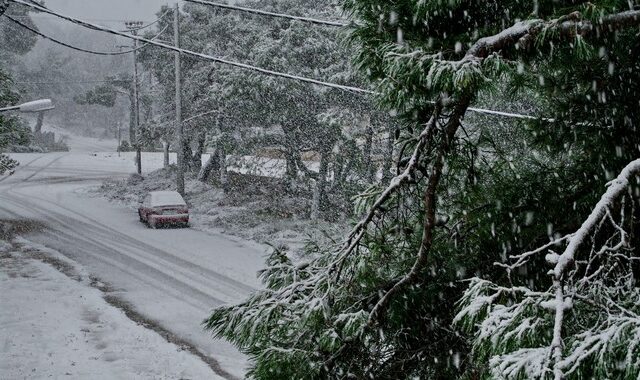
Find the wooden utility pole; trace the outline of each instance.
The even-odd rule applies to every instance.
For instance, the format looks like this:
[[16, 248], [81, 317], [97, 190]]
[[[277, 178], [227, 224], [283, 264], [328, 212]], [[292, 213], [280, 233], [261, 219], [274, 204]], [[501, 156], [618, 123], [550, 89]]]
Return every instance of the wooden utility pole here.
[[[177, 147], [177, 190], [181, 195], [185, 196], [184, 171], [184, 160], [183, 131], [182, 112], [181, 73], [181, 60], [180, 53], [176, 51], [175, 53], [175, 95], [176, 117]], [[180, 48], [179, 12], [179, 4], [176, 2], [174, 12], [174, 43], [175, 47]]]
[[[136, 156], [135, 158], [137, 173], [141, 175], [141, 147], [138, 138], [140, 120], [139, 97], [138, 72], [137, 63], [137, 46], [138, 48], [137, 40], [134, 39], [133, 46], [133, 97], [134, 125], [135, 131], [131, 135], [135, 140], [131, 142], [136, 149]], [[132, 35], [137, 36], [137, 31], [144, 23], [140, 21], [125, 22], [126, 27], [132, 32]]]

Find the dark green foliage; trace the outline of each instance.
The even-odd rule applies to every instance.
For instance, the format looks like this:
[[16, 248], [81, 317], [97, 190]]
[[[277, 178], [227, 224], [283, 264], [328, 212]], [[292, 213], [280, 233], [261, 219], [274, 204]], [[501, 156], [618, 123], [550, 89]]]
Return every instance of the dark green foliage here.
[[[0, 113], [0, 175], [11, 171], [17, 167], [18, 163], [5, 155], [1, 154], [8, 145], [28, 145], [30, 138], [30, 131], [19, 118], [7, 113]], [[13, 91], [12, 80], [0, 67], [0, 108], [14, 105], [19, 102], [19, 95]]]
[[[37, 41], [37, 35], [24, 33], [21, 27], [7, 20], [3, 20], [0, 24], [0, 62], [5, 63], [12, 60], [17, 55], [23, 55], [30, 51]], [[38, 29], [30, 18], [23, 19], [29, 15], [29, 9], [12, 3], [7, 9], [6, 14], [14, 17], [21, 18], [23, 22], [33, 29]], [[20, 39], [15, 37], [20, 35]]]
[[[357, 52], [356, 63], [378, 89], [381, 107], [398, 113], [404, 124], [397, 136], [399, 153], [398, 172], [403, 171], [434, 108], [433, 103], [438, 97], [493, 102], [555, 120], [515, 120], [483, 116], [468, 117], [457, 134], [436, 193], [439, 218], [426, 268], [421, 268], [412, 284], [396, 294], [380, 321], [367, 322], [374, 305], [413, 267], [422, 238], [427, 169], [435, 159], [434, 146], [425, 148], [418, 168], [409, 180], [383, 204], [357, 248], [349, 252], [344, 246], [317, 248], [310, 263], [301, 266], [279, 252], [274, 253], [262, 278], [268, 286], [240, 305], [217, 309], [205, 325], [217, 335], [230, 339], [254, 359], [251, 375], [257, 378], [491, 378], [488, 360], [497, 355], [550, 341], [549, 327], [554, 325], [548, 312], [541, 312], [538, 305], [524, 305], [508, 326], [521, 325], [523, 315], [538, 320], [542, 332], [528, 331], [519, 339], [506, 339], [495, 345], [476, 344], [472, 352], [473, 334], [484, 315], [467, 321], [462, 332], [451, 327], [459, 300], [469, 285], [465, 280], [476, 276], [490, 280], [492, 284], [519, 285], [546, 290], [551, 285], [543, 255], [535, 258], [510, 277], [493, 263], [507, 263], [507, 257], [548, 242], [554, 235], [575, 232], [603, 192], [604, 185], [638, 154], [638, 55], [637, 28], [627, 31], [600, 30], [590, 36], [560, 35], [555, 26], [573, 12], [580, 12], [587, 21], [630, 8], [628, 1], [538, 1], [535, 9], [532, 1], [346, 0], [344, 6], [358, 24], [350, 39]], [[519, 20], [528, 20], [537, 26], [534, 42], [516, 47], [514, 42], [481, 59], [465, 57], [472, 43], [512, 26]], [[382, 190], [374, 186], [356, 199], [356, 215], [369, 209]], [[602, 361], [591, 360], [575, 377], [602, 374]], [[465, 305], [488, 294], [481, 285]], [[579, 334], [578, 321], [573, 319], [567, 334]]]
[[[16, 90], [11, 77], [6, 69], [9, 64], [13, 63], [17, 55], [25, 54], [35, 45], [36, 37], [32, 35], [24, 35], [16, 24], [9, 22], [0, 22], [0, 108], [16, 105], [21, 99], [20, 95]], [[16, 161], [2, 154], [8, 145], [29, 145], [31, 132], [21, 119], [12, 114], [0, 113], [0, 175], [12, 170], [19, 165]], [[19, 17], [25, 17], [29, 14], [27, 8], [15, 6], [6, 8], [6, 13]], [[28, 17], [24, 22], [35, 28], [32, 20]], [[16, 38], [19, 34], [20, 38]]]

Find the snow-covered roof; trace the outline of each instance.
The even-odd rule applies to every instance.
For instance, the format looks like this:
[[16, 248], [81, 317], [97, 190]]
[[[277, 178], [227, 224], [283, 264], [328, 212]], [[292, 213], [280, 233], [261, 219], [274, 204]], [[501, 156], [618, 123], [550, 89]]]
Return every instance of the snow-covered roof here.
[[174, 191], [156, 191], [150, 193], [151, 197], [151, 207], [162, 206], [177, 206], [186, 205], [186, 203], [178, 192]]

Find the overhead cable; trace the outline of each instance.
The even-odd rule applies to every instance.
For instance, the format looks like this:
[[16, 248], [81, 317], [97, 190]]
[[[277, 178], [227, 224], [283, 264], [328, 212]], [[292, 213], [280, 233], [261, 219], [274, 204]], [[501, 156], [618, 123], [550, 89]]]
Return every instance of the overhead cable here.
[[8, 0], [14, 3], [26, 6], [44, 13], [50, 14], [82, 26], [92, 30], [101, 31], [127, 38], [181, 53], [188, 56], [192, 56], [198, 58], [248, 70], [271, 76], [284, 78], [326, 87], [338, 89], [349, 92], [373, 94], [372, 91], [356, 87], [337, 84], [285, 73], [270, 70], [255, 66], [237, 62], [200, 53], [180, 48], [167, 44], [132, 35], [102, 26], [97, 25], [47, 9], [37, 5], [26, 2], [22, 0]]
[[[27, 20], [30, 19], [41, 19], [51, 21], [64, 21], [57, 18], [57, 17], [46, 15], [33, 14], [28, 16], [22, 15], [12, 15], [14, 18]], [[131, 20], [119, 19], [114, 19], [92, 18], [85, 18], [85, 20], [90, 21], [97, 22], [120, 23], [125, 23]], [[159, 20], [141, 20], [139, 21], [153, 23]]]
[[331, 21], [312, 18], [266, 11], [250, 8], [209, 1], [197, 0], [185, 0], [185, 1], [214, 7], [238, 11], [266, 16], [289, 19], [299, 21], [322, 25], [337, 27], [347, 27], [351, 24], [337, 21]]
[[[127, 54], [137, 51], [144, 48], [150, 44], [143, 45], [137, 48], [124, 51], [116, 52], [105, 52], [90, 50], [74, 46], [66, 43], [44, 34], [37, 30], [17, 20], [12, 17], [5, 14], [3, 15], [11, 21], [35, 34], [43, 38], [51, 41], [55, 43], [74, 50], [82, 52], [96, 55], [109, 56], [115, 56]], [[168, 26], [166, 26], [160, 33], [151, 39], [154, 39], [158, 37], [166, 30]]]
[[54, 81], [32, 82], [13, 82], [14, 84], [21, 85], [56, 85], [79, 84], [85, 84], [108, 83], [113, 83], [128, 82], [131, 80], [117, 79], [110, 80], [90, 80], [68, 81]]
[[[250, 65], [208, 55], [176, 47], [168, 44], [155, 41], [121, 32], [116, 30], [94, 24], [55, 12], [37, 5], [26, 2], [22, 0], [8, 0], [8, 1], [26, 6], [39, 11], [45, 13], [58, 17], [92, 30], [100, 31], [143, 42], [151, 45], [178, 52], [182, 54], [243, 69], [260, 73], [265, 75], [283, 78], [341, 90], [347, 92], [374, 95], [378, 94], [373, 91], [356, 87], [337, 84], [270, 70]], [[518, 114], [473, 107], [468, 107], [469, 111], [485, 114], [528, 120], [541, 120], [554, 123], [555, 119], [541, 118], [530, 115]]]

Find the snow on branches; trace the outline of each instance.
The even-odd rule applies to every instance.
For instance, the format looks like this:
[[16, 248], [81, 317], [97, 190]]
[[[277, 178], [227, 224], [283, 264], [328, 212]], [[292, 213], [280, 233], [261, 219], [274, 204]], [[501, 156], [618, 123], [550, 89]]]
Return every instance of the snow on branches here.
[[0, 154], [0, 175], [2, 175], [6, 173], [12, 174], [15, 169], [18, 165], [17, 161], [3, 154]]
[[[512, 264], [498, 264], [507, 269], [510, 286], [502, 286], [477, 278], [473, 279], [459, 304], [460, 308], [454, 322], [468, 332], [475, 331], [474, 354], [478, 359], [487, 360], [494, 376], [500, 378], [553, 378], [558, 379], [587, 377], [636, 379], [640, 374], [640, 289], [633, 270], [634, 262], [638, 260], [629, 244], [628, 236], [634, 229], [634, 211], [639, 199], [633, 197], [630, 187], [640, 174], [640, 160], [635, 160], [626, 166], [615, 180], [609, 183], [607, 189], [588, 217], [577, 231], [526, 253], [510, 257]], [[531, 286], [516, 286], [512, 273], [547, 251], [545, 261], [553, 267], [548, 273], [551, 277], [551, 286], [540, 290], [531, 289]], [[553, 251], [564, 245], [563, 253], [559, 254]]]
[[[384, 38], [377, 9], [357, 36], [364, 44], [358, 63], [369, 71], [387, 107], [419, 123], [419, 132], [412, 131], [399, 142], [397, 176], [384, 188], [372, 188], [357, 201], [362, 217], [341, 246], [320, 248], [309, 263], [297, 265], [284, 255], [274, 252], [262, 277], [267, 289], [258, 292], [241, 304], [217, 309], [205, 324], [214, 334], [231, 340], [257, 360], [253, 372], [266, 376], [285, 373], [293, 377], [368, 377], [403, 366], [408, 362], [423, 364], [425, 357], [437, 362], [440, 347], [437, 339], [403, 345], [432, 318], [420, 336], [437, 337], [433, 331], [449, 324], [435, 312], [432, 289], [446, 289], [437, 272], [451, 253], [437, 250], [450, 244], [437, 229], [436, 211], [444, 211], [446, 192], [440, 180], [447, 181], [453, 167], [457, 133], [470, 102], [506, 66], [518, 59], [540, 61], [539, 44], [569, 47], [579, 38], [594, 37], [594, 30], [608, 32], [628, 24], [640, 24], [634, 12], [585, 20], [578, 13], [555, 19], [536, 19], [517, 22], [506, 29], [502, 20], [493, 24], [485, 37], [466, 29], [449, 38], [438, 38], [435, 44], [402, 38], [398, 25], [388, 25], [388, 36]], [[577, 373], [590, 375], [593, 368], [606, 375], [620, 370], [619, 363], [629, 364], [624, 369], [630, 376], [639, 372], [638, 348], [632, 344], [638, 324], [636, 319], [638, 292], [634, 287], [627, 235], [631, 229], [630, 209], [635, 204], [625, 192], [639, 165], [635, 162], [612, 184], [584, 228], [502, 264], [507, 270], [508, 286], [474, 278], [461, 303], [456, 323], [476, 333], [474, 354], [490, 365], [495, 377], [562, 377]], [[532, 283], [518, 284], [517, 271], [545, 259], [559, 271], [535, 290]], [[349, 9], [361, 15], [370, 15], [369, 3], [353, 0]], [[560, 255], [553, 251], [566, 246]], [[448, 344], [454, 334], [447, 332]]]
[[[255, 294], [242, 304], [217, 309], [205, 323], [206, 327], [218, 336], [232, 339], [241, 348], [261, 355], [260, 363], [286, 362], [322, 376], [322, 371], [341, 372], [331, 364], [341, 352], [353, 350], [352, 345], [361, 346], [358, 342], [367, 341], [374, 347], [377, 341], [386, 342], [385, 338], [379, 336], [378, 328], [386, 318], [391, 302], [402, 292], [414, 284], [427, 265], [436, 226], [436, 191], [444, 169], [445, 160], [469, 103], [469, 99], [454, 101], [448, 99], [446, 107], [438, 103], [420, 135], [408, 145], [407, 154], [398, 168], [399, 173], [386, 188], [367, 194], [366, 211], [343, 243], [317, 255], [308, 264], [296, 265], [284, 254], [275, 250], [260, 277], [268, 288]], [[384, 218], [389, 203], [406, 202], [410, 199], [421, 200], [427, 215], [418, 215], [421, 209], [410, 203], [402, 208], [403, 218], [411, 218], [422, 230], [418, 237], [418, 248], [407, 243], [406, 231], [393, 231], [397, 225], [392, 218]], [[374, 240], [382, 230], [387, 231], [386, 238], [395, 247], [404, 247], [391, 252]], [[395, 349], [387, 343], [380, 343], [375, 351], [382, 362]], [[398, 261], [414, 263], [406, 274]], [[257, 365], [254, 372], [269, 371]], [[410, 196], [406, 195], [409, 190], [415, 192]], [[385, 282], [384, 288], [380, 288], [380, 282]]]
[[467, 91], [476, 91], [509, 68], [515, 68], [514, 62], [522, 58], [529, 59], [539, 55], [544, 48], [556, 46], [570, 46], [578, 57], [586, 57], [593, 50], [590, 43], [608, 33], [613, 33], [622, 29], [640, 25], [640, 9], [609, 14], [604, 14], [600, 8], [587, 8], [582, 12], [577, 11], [552, 19], [530, 19], [519, 21], [495, 34], [486, 36], [467, 43], [457, 42], [455, 46], [441, 46], [436, 49], [414, 47], [407, 41], [384, 44], [377, 53], [381, 59], [384, 75], [383, 79], [377, 82], [379, 95], [396, 109], [403, 110], [428, 103], [439, 93], [456, 94]]

